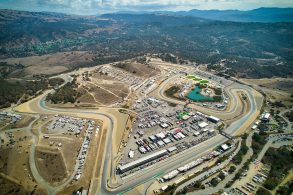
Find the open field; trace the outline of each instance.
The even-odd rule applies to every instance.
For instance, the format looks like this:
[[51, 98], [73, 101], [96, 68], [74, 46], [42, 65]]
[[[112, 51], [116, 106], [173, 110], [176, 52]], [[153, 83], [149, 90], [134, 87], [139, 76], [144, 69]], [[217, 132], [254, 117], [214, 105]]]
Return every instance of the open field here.
[[126, 71], [137, 76], [146, 77], [146, 78], [151, 77], [156, 75], [161, 72], [160, 71], [159, 69], [153, 66], [149, 65], [142, 64], [134, 61], [122, 61], [124, 62], [116, 63], [114, 66]]
[[44, 192], [37, 184], [32, 175], [30, 170], [29, 159], [29, 155], [31, 143], [31, 135], [24, 131], [15, 131], [10, 133], [1, 133], [0, 136], [4, 142], [0, 148], [0, 170], [1, 190], [14, 192], [19, 189], [19, 193], [23, 191], [28, 192], [35, 191], [39, 194], [43, 194]]
[[9, 58], [4, 60], [0, 60], [0, 61], [5, 62], [9, 64], [20, 64], [24, 65], [24, 69], [20, 71], [22, 71], [20, 75], [24, 77], [29, 77], [33, 75], [43, 74], [48, 75], [52, 75], [61, 73], [69, 70], [74, 68], [75, 67], [81, 67], [88, 64], [93, 63], [93, 55], [88, 52], [82, 52], [76, 51], [74, 52], [61, 52], [53, 54], [49, 54], [40, 56], [33, 56], [21, 58]]
[[4, 128], [4, 130], [9, 129], [19, 128], [23, 128], [29, 125], [34, 119], [33, 117], [27, 115], [23, 115], [21, 120], [17, 121], [16, 123], [10, 124]]
[[43, 147], [36, 147], [36, 155], [35, 153], [36, 162], [38, 169], [39, 172], [45, 180], [54, 185], [55, 183], [55, 185], [64, 180], [67, 176], [68, 175], [67, 170], [62, 153], [56, 148], [54, 149]]
[[285, 105], [289, 106], [292, 105], [293, 97], [292, 99], [293, 89], [293, 79], [289, 78], [274, 78], [270, 79], [241, 79], [245, 82], [249, 84], [258, 86], [268, 97], [270, 101], [274, 102], [278, 101], [282, 101]]
[[[129, 87], [130, 88], [129, 84], [113, 77], [98, 71], [99, 69], [88, 71], [83, 73], [77, 77], [77, 82], [79, 85], [78, 89], [81, 95], [78, 99], [79, 105], [101, 105], [110, 106], [114, 104], [121, 103], [125, 100], [123, 99], [129, 96], [130, 91]], [[118, 68], [113, 68], [113, 72], [118, 71], [120, 75], [122, 71]], [[130, 78], [131, 76], [136, 77], [134, 73], [128, 73]]]
[[99, 87], [93, 86], [91, 86], [89, 91], [93, 96], [96, 100], [98, 102], [102, 103], [103, 105], [107, 105], [112, 104], [118, 101], [121, 101], [121, 99], [113, 94]]
[[30, 189], [25, 189], [27, 188], [23, 187], [22, 182], [15, 180], [15, 179], [5, 175], [4, 176], [1, 172], [0, 174], [0, 178], [1, 194], [28, 194], [32, 193], [36, 195], [43, 195], [46, 193], [44, 189], [41, 189], [36, 185]]
[[287, 92], [293, 93], [293, 79], [291, 78], [272, 78], [268, 79], [264, 78], [265, 79], [241, 79], [244, 81], [248, 83], [253, 84], [259, 85], [259, 86], [268, 88], [276, 90], [281, 90]]
[[[64, 161], [61, 163], [63, 164], [64, 162], [64, 166], [62, 165], [62, 167], [66, 173], [66, 175], [72, 174], [72, 172], [73, 172], [77, 154], [78, 154], [79, 149], [82, 142], [82, 138], [73, 138], [73, 135], [70, 139], [69, 136], [55, 135], [57, 136], [52, 136], [51, 135], [49, 139], [41, 139], [39, 146], [42, 147], [48, 148], [48, 151], [53, 150], [51, 151], [55, 151], [58, 155], [54, 156], [57, 157], [60, 161]], [[59, 143], [61, 143], [62, 147], [58, 147]], [[46, 172], [46, 169], [44, 170], [39, 170], [42, 172]], [[47, 180], [52, 182], [48, 175], [49, 180]], [[45, 167], [39, 167], [41, 168], [47, 168]], [[52, 143], [54, 144], [49, 144]]]
[[[104, 146], [100, 146], [103, 148], [99, 148], [101, 141], [102, 143], [101, 136], [103, 134], [99, 133], [100, 134], [95, 133], [92, 137], [91, 143], [90, 143], [89, 147], [88, 152], [82, 174], [79, 180], [75, 181], [66, 186], [63, 190], [56, 194], [70, 194], [75, 190], [81, 187], [88, 188], [92, 182], [92, 178], [95, 177], [95, 166], [102, 166], [101, 165], [101, 159], [97, 160], [98, 156], [98, 154], [104, 154], [101, 152], [97, 152], [100, 151], [104, 151]], [[69, 145], [68, 147], [68, 151], [72, 150], [71, 149]], [[101, 126], [99, 131], [102, 131], [103, 126], [102, 128]], [[98, 167], [97, 171], [98, 170], [100, 170], [100, 167]], [[101, 125], [100, 122], [99, 125]]]

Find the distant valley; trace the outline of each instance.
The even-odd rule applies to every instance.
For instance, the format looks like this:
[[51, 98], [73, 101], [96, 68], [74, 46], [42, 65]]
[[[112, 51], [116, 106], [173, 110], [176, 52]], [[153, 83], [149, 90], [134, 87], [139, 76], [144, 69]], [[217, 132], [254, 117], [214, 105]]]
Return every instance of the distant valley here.
[[[277, 77], [285, 77], [293, 75], [293, 39], [292, 22], [262, 23], [218, 21], [191, 16], [187, 14], [173, 15], [167, 13], [139, 14], [120, 13], [97, 16], [81, 16], [39, 12], [27, 12], [7, 10], [1, 10], [0, 15], [0, 57], [2, 62], [1, 71], [6, 70], [5, 75], [14, 75], [15, 68], [7, 67], [26, 67], [30, 66], [30, 69], [36, 70], [31, 62], [31, 56], [36, 56], [48, 55], [43, 57], [46, 60], [59, 54], [58, 62], [50, 61], [50, 67], [58, 66], [57, 72], [45, 72], [45, 74], [54, 74], [84, 66], [90, 66], [127, 59], [149, 53], [153, 54], [160, 53], [170, 53], [181, 59], [207, 65], [208, 69], [213, 69], [221, 72], [226, 75], [250, 78]], [[283, 11], [284, 15], [289, 14], [289, 21], [291, 17], [289, 10], [280, 8], [279, 12]], [[79, 53], [77, 62], [70, 52]], [[24, 68], [21, 75], [27, 76]], [[37, 71], [32, 74], [41, 74], [43, 71]], [[59, 62], [64, 62], [63, 69]], [[199, 13], [193, 10], [188, 13]], [[21, 70], [16, 70], [19, 76]], [[63, 51], [65, 55], [59, 57]], [[27, 59], [18, 60], [23, 57]], [[81, 53], [85, 57], [80, 57]], [[197, 14], [191, 15], [202, 16]]]

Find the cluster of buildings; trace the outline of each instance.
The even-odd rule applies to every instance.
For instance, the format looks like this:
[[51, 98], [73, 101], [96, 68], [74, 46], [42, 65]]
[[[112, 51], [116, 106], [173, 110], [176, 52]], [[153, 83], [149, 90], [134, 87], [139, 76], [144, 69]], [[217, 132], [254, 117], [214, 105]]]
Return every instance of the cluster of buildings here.
[[118, 166], [118, 171], [121, 173], [123, 173], [140, 166], [150, 162], [152, 161], [160, 158], [167, 155], [169, 153], [168, 150], [164, 149], [157, 152], [151, 154], [147, 156], [141, 158], [137, 160], [131, 162], [127, 164]]
[[187, 136], [181, 129], [177, 128], [166, 132], [161, 132], [154, 135], [151, 135], [147, 138], [149, 138], [149, 140], [145, 139], [140, 139], [136, 141], [137, 146], [138, 144], [138, 149], [140, 153], [144, 154], [165, 146], [174, 141], [175, 140], [177, 141], [183, 139]]
[[[167, 182], [186, 172], [191, 170], [197, 167], [205, 162], [213, 159], [219, 156], [232, 147], [233, 146], [230, 146], [224, 151], [220, 149], [219, 150], [215, 150], [205, 155], [200, 158], [188, 163], [187, 164], [176, 169], [166, 174], [162, 177], [157, 180], [162, 183]], [[174, 181], [173, 185], [177, 186], [179, 184], [185, 180], [194, 176], [197, 174], [199, 174], [200, 170], [196, 170], [186, 176], [183, 176], [178, 179]], [[169, 188], [167, 187], [171, 185], [167, 185], [160, 188], [160, 189], [155, 191], [156, 195], [158, 193], [164, 192]], [[204, 175], [204, 178], [208, 177], [210, 175], [215, 173], [215, 171], [211, 171], [213, 172], [208, 173], [208, 175]], [[222, 146], [226, 145], [229, 146], [227, 144], [223, 144]], [[229, 173], [223, 172], [227, 175]], [[194, 184], [189, 184], [192, 185]]]
[[149, 128], [160, 125], [162, 128], [166, 128], [173, 125], [171, 124], [173, 123], [169, 123], [167, 119], [161, 116], [158, 112], [150, 110], [144, 113], [139, 116], [138, 121], [139, 121], [138, 128], [142, 129]]
[[[191, 170], [197, 167], [205, 162], [217, 157], [222, 153], [220, 152], [215, 150], [200, 158], [190, 162], [185, 165], [178, 168], [166, 174], [159, 179], [159, 182], [163, 183], [171, 180], [175, 178], [181, 174]], [[175, 186], [187, 179], [186, 177], [182, 177], [180, 178], [174, 182], [174, 184]], [[200, 172], [199, 170], [198, 170], [193, 173], [189, 174], [188, 177], [190, 177]], [[162, 192], [163, 192], [168, 188], [168, 184], [167, 186], [163, 186], [160, 190]]]
[[[200, 143], [206, 140], [210, 137], [215, 135], [215, 133], [202, 136], [202, 138], [189, 142], [183, 141], [176, 144], [166, 149], [160, 150], [159, 153], [155, 152], [147, 156], [141, 158], [135, 161], [129, 163], [125, 165], [121, 165], [118, 169], [119, 173], [124, 173], [138, 167], [141, 169], [165, 158], [164, 156], [168, 157], [183, 151]], [[136, 141], [136, 143], [138, 146], [138, 151], [143, 154], [153, 151], [166, 146], [170, 143], [174, 143], [177, 136], [181, 138], [178, 139], [182, 139], [188, 136], [188, 135], [182, 132], [181, 129], [177, 128], [167, 132], [161, 132], [154, 135], [150, 135], [148, 140], [144, 138]], [[127, 156], [132, 159], [134, 155], [134, 151], [131, 149]], [[160, 156], [162, 151], [168, 151], [162, 154], [165, 155]], [[210, 155], [215, 155], [215, 151]], [[208, 157], [210, 160], [209, 156]]]
[[259, 120], [257, 120], [251, 128], [253, 130], [257, 129], [259, 127], [260, 123], [265, 123], [269, 122], [271, 118], [271, 114], [268, 112], [263, 112], [260, 116]]
[[[133, 109], [139, 112], [143, 112], [148, 110], [152, 110], [149, 108], [156, 108], [160, 106], [165, 107], [166, 107], [166, 104], [163, 104], [165, 103], [153, 97], [149, 97], [141, 100], [139, 98], [133, 106]], [[150, 107], [147, 106], [151, 105], [150, 106]]]
[[159, 100], [153, 97], [148, 97], [146, 100], [147, 103], [154, 108], [156, 108], [162, 104], [163, 103]]
[[[168, 150], [165, 146], [172, 147], [173, 151], [180, 152], [198, 144], [217, 134], [213, 127], [221, 120], [213, 116], [204, 115], [202, 112], [193, 112], [188, 108], [184, 108], [183, 111], [170, 107], [166, 108], [167, 104], [166, 102], [158, 100], [153, 97], [148, 97], [141, 100], [137, 100], [134, 107], [139, 109], [144, 108], [149, 108], [148, 110], [140, 112], [135, 122], [135, 128], [134, 142], [137, 146], [137, 151], [143, 155], [149, 153], [153, 153], [160, 148], [164, 148]], [[129, 149], [128, 157], [133, 160], [135, 153], [132, 145]], [[120, 173], [126, 172], [122, 165], [122, 169], [119, 169]]]
[[[79, 180], [82, 174], [83, 168], [85, 164], [85, 160], [87, 155], [90, 143], [91, 137], [92, 134], [95, 126], [95, 121], [91, 120], [89, 120], [87, 129], [85, 133], [85, 135], [81, 148], [79, 152], [77, 162], [78, 160], [77, 167], [78, 165], [77, 171], [74, 177], [74, 180]], [[97, 127], [96, 131], [99, 131], [99, 128], [101, 127]]]
[[180, 167], [163, 176], [163, 177], [158, 180], [161, 182], [165, 182], [170, 180], [174, 178], [180, 174], [178, 173], [183, 173], [188, 171], [200, 165], [204, 162], [216, 157], [220, 155], [221, 153], [217, 151], [213, 151], [208, 154], [198, 159], [186, 164], [186, 165]]

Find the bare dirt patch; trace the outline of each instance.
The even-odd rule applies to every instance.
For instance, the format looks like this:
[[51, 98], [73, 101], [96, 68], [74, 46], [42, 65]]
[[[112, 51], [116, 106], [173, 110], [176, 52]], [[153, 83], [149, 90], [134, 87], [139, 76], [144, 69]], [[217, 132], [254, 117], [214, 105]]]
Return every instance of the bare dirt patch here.
[[97, 73], [96, 71], [92, 71], [87, 74], [90, 75], [89, 79], [84, 80], [86, 79], [80, 77], [76, 78], [79, 84], [79, 88], [78, 89], [80, 94], [83, 94], [78, 98], [79, 104], [86, 104], [105, 105], [107, 106], [116, 103], [121, 103], [124, 98], [128, 96], [129, 92], [129, 86], [121, 82], [115, 80], [111, 77], [107, 76], [108, 75]]
[[42, 147], [38, 146], [37, 148], [36, 146], [36, 154], [35, 152], [36, 163], [39, 173], [41, 174], [44, 179], [53, 184], [56, 184], [64, 180], [67, 176], [68, 175], [67, 170], [62, 153], [57, 149], [48, 148], [46, 147]]
[[155, 66], [147, 65], [135, 62], [121, 62], [114, 65], [114, 67], [116, 67], [126, 71], [137, 76], [146, 77], [151, 77], [157, 75], [160, 71], [159, 69], [154, 67]]
[[129, 92], [128, 88], [124, 85], [120, 83], [116, 83], [114, 84], [105, 84], [101, 85], [103, 86], [103, 88], [107, 89], [113, 93], [117, 95], [117, 96], [123, 98], [121, 97], [125, 97], [127, 96]]
[[110, 93], [107, 91], [98, 87], [94, 87], [90, 88], [89, 92], [91, 92], [96, 100], [101, 103], [105, 105], [113, 104], [114, 103], [122, 99], [122, 98], [117, 97], [111, 93]]
[[79, 99], [78, 97], [78, 101], [82, 104], [86, 103], [93, 104], [98, 104], [98, 102], [96, 102], [94, 98], [91, 94], [87, 93], [87, 91], [83, 90], [81, 90], [82, 95], [83, 94]]
[[[58, 150], [60, 154], [63, 154], [55, 157], [57, 158], [53, 161], [58, 161], [58, 160], [61, 156], [65, 165], [66, 169], [64, 169], [67, 173], [69, 175], [73, 173], [75, 164], [76, 162], [76, 158], [78, 154], [81, 144], [82, 144], [83, 136], [80, 136], [77, 137], [73, 135], [50, 135], [50, 139], [41, 139], [40, 143], [40, 147], [43, 148], [50, 148], [47, 150], [52, 151], [50, 150], [54, 151]], [[60, 142], [62, 146], [57, 149]], [[81, 135], [83, 135], [84, 129], [81, 133]]]

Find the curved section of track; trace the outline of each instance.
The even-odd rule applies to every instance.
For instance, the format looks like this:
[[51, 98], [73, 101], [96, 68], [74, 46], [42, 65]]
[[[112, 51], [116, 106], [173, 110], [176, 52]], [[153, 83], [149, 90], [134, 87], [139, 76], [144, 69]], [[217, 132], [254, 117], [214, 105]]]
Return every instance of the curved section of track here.
[[[107, 128], [107, 137], [105, 141], [105, 151], [103, 151], [104, 158], [102, 163], [103, 165], [102, 176], [98, 184], [97, 191], [91, 194], [116, 194], [128, 191], [138, 185], [155, 180], [160, 175], [173, 169], [174, 167], [186, 162], [192, 158], [196, 158], [211, 150], [216, 146], [225, 142], [228, 139], [220, 134], [196, 146], [169, 158], [159, 162], [152, 166], [146, 168], [140, 171], [135, 174], [123, 179], [123, 183], [118, 183], [112, 184], [110, 179], [115, 173], [115, 168], [113, 167], [112, 146], [112, 134], [114, 130], [116, 130], [118, 125], [115, 118], [112, 114], [94, 109], [81, 110], [73, 108], [68, 109], [47, 107], [44, 100], [47, 93], [38, 98], [29, 106], [32, 110], [33, 113], [56, 114], [68, 114], [81, 115], [84, 117], [88, 116], [90, 119], [93, 115], [97, 119], [101, 120], [104, 122], [108, 123]], [[252, 89], [249, 87], [235, 83], [227, 88], [226, 92], [234, 103], [227, 112], [222, 112], [196, 106], [194, 108], [205, 113], [217, 116], [222, 115], [228, 116], [234, 114], [235, 110], [234, 106], [238, 106], [237, 91], [241, 91], [246, 93], [250, 104], [250, 110], [238, 120], [229, 125], [225, 131], [231, 135], [236, 134], [238, 130], [242, 127], [245, 122], [254, 119], [256, 114], [258, 114], [257, 104], [254, 98]], [[163, 82], [158, 89], [158, 96], [162, 99], [169, 102], [184, 104], [183, 102], [173, 99], [164, 96], [164, 90], [169, 81], [174, 78], [172, 77]], [[69, 178], [66, 182], [61, 185], [54, 188], [45, 185], [50, 193], [53, 194], [61, 190], [70, 182], [71, 178]], [[40, 181], [41, 183], [46, 184], [45, 182]]]
[[[228, 109], [229, 110], [225, 110], [221, 111], [208, 108], [196, 105], [197, 104], [189, 104], [188, 106], [192, 108], [202, 112], [206, 114], [213, 115], [220, 118], [224, 120], [229, 119], [236, 118], [234, 117], [240, 114], [238, 114], [241, 101], [237, 93], [239, 92], [243, 92], [248, 95], [248, 100], [249, 100], [252, 112], [255, 112], [257, 108], [256, 102], [253, 95], [253, 89], [247, 86], [236, 83], [233, 83], [233, 84], [226, 87], [224, 89], [226, 93], [230, 99], [230, 105]], [[180, 77], [180, 75], [176, 75], [176, 76], [168, 78], [168, 79], [164, 81], [154, 93], [157, 97], [171, 103], [180, 104], [184, 106], [185, 102], [172, 98], [168, 97], [164, 94], [164, 92], [171, 81], [176, 79], [176, 78]]]

